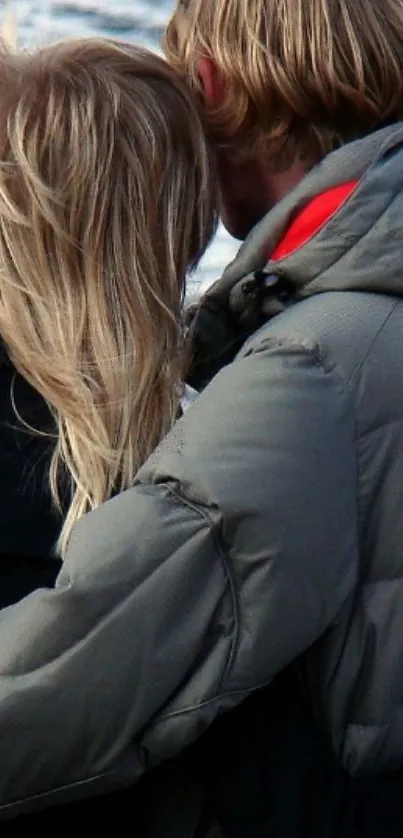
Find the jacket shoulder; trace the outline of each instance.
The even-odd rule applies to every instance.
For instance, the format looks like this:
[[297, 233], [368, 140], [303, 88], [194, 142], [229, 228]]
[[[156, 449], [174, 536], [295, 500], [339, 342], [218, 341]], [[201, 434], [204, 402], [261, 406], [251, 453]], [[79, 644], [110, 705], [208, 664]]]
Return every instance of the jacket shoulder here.
[[290, 306], [282, 313], [267, 323], [249, 339], [242, 349], [240, 355], [256, 351], [269, 342], [278, 342], [291, 347], [297, 345], [318, 356], [325, 368], [337, 372], [346, 385], [350, 384], [372, 350], [377, 338], [391, 318], [391, 314], [398, 310], [399, 318], [398, 332], [401, 336], [403, 316], [403, 302], [396, 297], [380, 294], [349, 291], [327, 292], [308, 297]]

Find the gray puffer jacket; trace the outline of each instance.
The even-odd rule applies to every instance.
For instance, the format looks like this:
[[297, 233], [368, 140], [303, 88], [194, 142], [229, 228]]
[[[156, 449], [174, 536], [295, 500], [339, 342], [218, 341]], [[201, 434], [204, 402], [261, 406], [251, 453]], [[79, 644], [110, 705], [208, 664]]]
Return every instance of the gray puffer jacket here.
[[[133, 782], [147, 768], [177, 752], [203, 732], [217, 716], [266, 683], [291, 662], [297, 660], [302, 685], [340, 760], [352, 774], [375, 773], [403, 766], [403, 126], [395, 126], [333, 153], [309, 174], [296, 190], [260, 223], [222, 279], [217, 293], [226, 293], [254, 270], [285, 276], [295, 289], [297, 301], [251, 336], [235, 360], [216, 376], [138, 475], [134, 487], [83, 519], [76, 527], [55, 591], [40, 591], [0, 614], [0, 797], [2, 817], [40, 805], [85, 796]], [[331, 186], [353, 180], [360, 181], [346, 202], [306, 245], [279, 262], [266, 261], [297, 209]]]

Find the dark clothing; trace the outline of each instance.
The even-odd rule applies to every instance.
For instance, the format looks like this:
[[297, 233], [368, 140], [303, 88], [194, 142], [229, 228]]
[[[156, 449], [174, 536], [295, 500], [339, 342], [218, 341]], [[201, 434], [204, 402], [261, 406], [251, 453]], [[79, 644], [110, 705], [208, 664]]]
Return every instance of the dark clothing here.
[[[61, 524], [60, 516], [53, 508], [49, 486], [49, 469], [52, 443], [51, 439], [34, 433], [30, 428], [44, 432], [51, 432], [53, 425], [51, 415], [43, 399], [14, 369], [2, 349], [0, 355], [0, 557], [18, 554], [28, 558], [40, 557], [41, 560], [52, 555], [60, 532]], [[0, 570], [3, 576], [7, 575]]]
[[219, 719], [199, 741], [194, 749], [192, 764], [199, 775], [208, 803], [226, 838], [401, 838], [403, 834], [403, 776], [400, 772], [369, 778], [351, 778], [336, 759], [320, 727], [313, 718], [301, 695], [290, 672], [276, 678], [274, 683], [249, 698], [235, 710]]
[[0, 555], [0, 608], [4, 608], [17, 602], [37, 588], [48, 588], [53, 587], [61, 565], [60, 561], [54, 557], [26, 556], [16, 554]]
[[[55, 557], [55, 546], [61, 529], [61, 519], [52, 504], [48, 476], [52, 442], [46, 437], [34, 433], [30, 428], [44, 432], [52, 432], [52, 420], [46, 404], [42, 398], [15, 370], [6, 355], [4, 348], [0, 348], [0, 583], [0, 608], [4, 608], [17, 602], [37, 588], [53, 586], [61, 566], [60, 560]], [[18, 834], [21, 823], [2, 826], [2, 834]], [[32, 824], [38, 824], [35, 817]]]
[[399, 838], [403, 835], [402, 774], [365, 779], [351, 779], [338, 763], [304, 703], [289, 672], [268, 687], [252, 696], [237, 708], [216, 721], [198, 742], [182, 754], [142, 777], [136, 785], [129, 789], [23, 816], [2, 825], [2, 835], [17, 835], [23, 827], [44, 829], [73, 828], [88, 818], [96, 831], [112, 820], [123, 824], [127, 818], [136, 818], [136, 838]]

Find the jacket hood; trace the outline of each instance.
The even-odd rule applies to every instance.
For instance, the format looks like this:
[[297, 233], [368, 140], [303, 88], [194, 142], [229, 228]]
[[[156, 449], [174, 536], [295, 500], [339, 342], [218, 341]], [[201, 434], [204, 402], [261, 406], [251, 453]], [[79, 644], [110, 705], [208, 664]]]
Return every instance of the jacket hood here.
[[[403, 296], [403, 122], [376, 132], [360, 140], [337, 149], [311, 170], [298, 186], [267, 214], [246, 239], [234, 260], [208, 294], [222, 300], [227, 299], [237, 283], [248, 275], [261, 271], [285, 280], [293, 286], [299, 298], [325, 291], [350, 290], [369, 291]], [[305, 244], [282, 259], [274, 261], [271, 256], [293, 219], [319, 194], [351, 181], [356, 181], [357, 185], [349, 196], [323, 226]]]

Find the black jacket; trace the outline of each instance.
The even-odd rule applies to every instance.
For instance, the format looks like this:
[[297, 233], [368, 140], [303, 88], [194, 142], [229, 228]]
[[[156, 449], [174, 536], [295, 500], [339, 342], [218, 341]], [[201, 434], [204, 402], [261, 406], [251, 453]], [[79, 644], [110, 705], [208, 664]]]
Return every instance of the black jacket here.
[[53, 508], [48, 482], [48, 474], [52, 443], [50, 439], [35, 433], [34, 429], [47, 432], [52, 432], [52, 418], [43, 399], [15, 370], [6, 355], [4, 349], [0, 349], [0, 553], [1, 557], [20, 555], [33, 560], [37, 557], [43, 559], [52, 557], [61, 526], [61, 519]]

